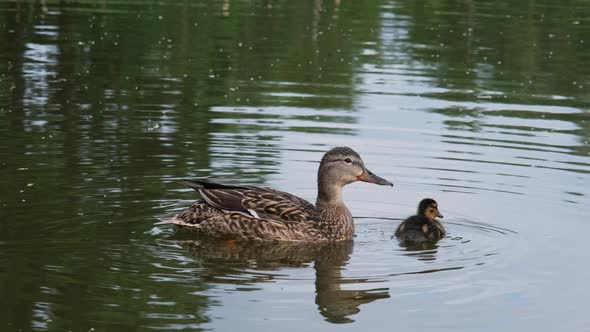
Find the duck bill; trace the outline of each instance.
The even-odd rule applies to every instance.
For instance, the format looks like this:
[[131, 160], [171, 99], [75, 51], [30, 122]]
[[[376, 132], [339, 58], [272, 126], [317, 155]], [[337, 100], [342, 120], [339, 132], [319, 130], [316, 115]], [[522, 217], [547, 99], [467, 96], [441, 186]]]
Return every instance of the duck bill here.
[[393, 183], [390, 182], [374, 174], [370, 171], [368, 169], [364, 169], [366, 170], [360, 175], [356, 178], [360, 181], [377, 184], [380, 185], [384, 185], [393, 186]]

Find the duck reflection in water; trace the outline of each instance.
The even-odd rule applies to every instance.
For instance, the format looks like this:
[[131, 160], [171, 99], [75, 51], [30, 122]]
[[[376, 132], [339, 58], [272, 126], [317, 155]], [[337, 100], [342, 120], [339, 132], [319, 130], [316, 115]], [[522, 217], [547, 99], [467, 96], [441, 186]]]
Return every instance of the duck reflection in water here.
[[[343, 289], [344, 284], [361, 284], [370, 282], [366, 279], [346, 278], [342, 276], [342, 271], [350, 258], [353, 250], [353, 241], [317, 243], [313, 245], [297, 242], [263, 242], [224, 240], [203, 237], [196, 240], [182, 240], [178, 243], [192, 254], [202, 265], [205, 269], [202, 273], [203, 279], [209, 282], [237, 284], [246, 284], [269, 281], [275, 278], [269, 271], [290, 267], [307, 267], [311, 262], [316, 272], [316, 278], [315, 282], [316, 294], [315, 302], [321, 315], [328, 321], [334, 323], [347, 323], [355, 321], [349, 317], [359, 312], [361, 305], [380, 299], [390, 297], [388, 288], [375, 288], [364, 290], [351, 290]], [[252, 274], [252, 270], [261, 272]], [[240, 278], [235, 277], [240, 274]]]
[[350, 290], [342, 289], [343, 284], [369, 283], [368, 279], [361, 278], [353, 279], [342, 278], [342, 271], [352, 252], [353, 241], [343, 243], [326, 244], [322, 250], [321, 254], [316, 257], [314, 267], [316, 271], [316, 303], [321, 314], [325, 317], [327, 321], [334, 323], [349, 323], [355, 321], [349, 317], [360, 312], [360, 305], [372, 302], [376, 300], [390, 297], [388, 288], [376, 288], [364, 290]]

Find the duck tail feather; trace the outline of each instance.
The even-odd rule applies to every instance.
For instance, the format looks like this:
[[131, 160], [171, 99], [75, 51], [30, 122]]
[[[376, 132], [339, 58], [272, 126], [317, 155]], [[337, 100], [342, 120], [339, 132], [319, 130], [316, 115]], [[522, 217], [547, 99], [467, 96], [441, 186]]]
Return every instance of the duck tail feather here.
[[189, 187], [197, 191], [205, 187], [207, 183], [205, 182], [187, 179], [183, 179], [182, 182]]
[[183, 183], [189, 187], [195, 190], [199, 191], [203, 189], [235, 189], [240, 187], [234, 186], [223, 185], [221, 184], [203, 181], [187, 179], [182, 179]]

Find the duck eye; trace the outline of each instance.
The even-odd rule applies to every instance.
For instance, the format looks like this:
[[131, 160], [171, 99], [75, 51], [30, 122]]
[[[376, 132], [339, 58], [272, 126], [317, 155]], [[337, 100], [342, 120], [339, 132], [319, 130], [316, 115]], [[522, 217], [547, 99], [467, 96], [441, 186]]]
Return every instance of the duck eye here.
[[353, 161], [349, 158], [347, 158], [343, 160], [345, 161], [345, 162], [349, 164]]

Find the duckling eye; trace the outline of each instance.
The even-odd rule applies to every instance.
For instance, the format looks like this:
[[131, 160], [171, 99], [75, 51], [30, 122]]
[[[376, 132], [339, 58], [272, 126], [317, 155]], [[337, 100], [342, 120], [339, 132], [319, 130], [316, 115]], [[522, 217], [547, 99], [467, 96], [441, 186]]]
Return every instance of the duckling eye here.
[[345, 161], [345, 162], [349, 164], [353, 162], [352, 161], [350, 158], [347, 158], [343, 160]]

